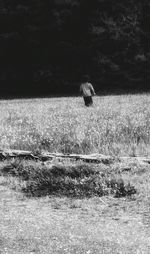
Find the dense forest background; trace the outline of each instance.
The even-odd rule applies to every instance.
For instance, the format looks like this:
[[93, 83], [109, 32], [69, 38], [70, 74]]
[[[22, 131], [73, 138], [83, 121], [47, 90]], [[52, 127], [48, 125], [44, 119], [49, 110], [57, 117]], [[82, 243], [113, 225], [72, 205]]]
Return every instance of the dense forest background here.
[[112, 92], [145, 91], [149, 89], [150, 75], [150, 0], [144, 0], [52, 0], [0, 0], [0, 92], [1, 96], [13, 96], [20, 95], [27, 96], [67, 94], [77, 94], [80, 81], [83, 74], [89, 74], [96, 89], [97, 93], [108, 92]]

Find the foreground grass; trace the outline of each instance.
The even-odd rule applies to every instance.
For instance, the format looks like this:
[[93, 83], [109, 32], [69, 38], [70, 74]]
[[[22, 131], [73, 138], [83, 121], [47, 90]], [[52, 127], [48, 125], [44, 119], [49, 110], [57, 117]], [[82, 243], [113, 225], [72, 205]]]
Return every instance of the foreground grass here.
[[[18, 184], [20, 184], [20, 188], [25, 187], [24, 182], [29, 180], [27, 176], [32, 178], [33, 172], [27, 173], [26, 177], [21, 168], [24, 164], [25, 173], [33, 167], [39, 169], [43, 168], [43, 173], [45, 168], [41, 165], [27, 162], [20, 163], [20, 173], [14, 165], [14, 162], [4, 162], [0, 164], [0, 169], [1, 173], [0, 180], [0, 223], [1, 227], [0, 234], [0, 252], [10, 254], [27, 254], [32, 253], [47, 254], [51, 253], [58, 254], [97, 254], [101, 253], [106, 254], [134, 254], [136, 253], [149, 254], [150, 246], [150, 215], [149, 211], [150, 189], [150, 168], [147, 164], [137, 165], [130, 160], [127, 165], [120, 164], [105, 168], [100, 166], [96, 169], [83, 168], [82, 172], [76, 172], [74, 166], [70, 169], [69, 164], [65, 174], [70, 176], [75, 173], [80, 179], [82, 175], [93, 175], [93, 170], [102, 174], [105, 180], [106, 178], [105, 171], [107, 171], [110, 178], [114, 175], [114, 179], [122, 177], [126, 186], [128, 180], [137, 191], [134, 195], [117, 198], [112, 195], [100, 197], [99, 196], [79, 198], [72, 198], [61, 195], [53, 195], [44, 197], [32, 198], [28, 198], [22, 193], [17, 191]], [[61, 174], [65, 172], [60, 169]], [[26, 179], [21, 181], [17, 179]], [[34, 174], [38, 175], [38, 171]]]
[[84, 107], [82, 98], [60, 98], [24, 100], [0, 101], [0, 105], [1, 109], [0, 114], [0, 130], [1, 148], [10, 148], [32, 150], [36, 151], [45, 150], [52, 152], [75, 153], [82, 153], [86, 154], [91, 153], [100, 153], [108, 155], [122, 156], [126, 155], [133, 156], [137, 155], [142, 156], [147, 156], [150, 151], [150, 94], [144, 94], [142, 95], [128, 95], [116, 96], [94, 97], [94, 106], [90, 108]]

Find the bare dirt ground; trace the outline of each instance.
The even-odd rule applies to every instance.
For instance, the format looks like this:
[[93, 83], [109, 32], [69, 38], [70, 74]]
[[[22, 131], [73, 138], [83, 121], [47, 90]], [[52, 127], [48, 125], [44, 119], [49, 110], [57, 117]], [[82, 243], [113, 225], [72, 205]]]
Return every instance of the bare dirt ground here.
[[[142, 195], [137, 194], [132, 197], [119, 199], [111, 197], [96, 197], [88, 199], [75, 199], [55, 197], [34, 198], [28, 199], [22, 193], [12, 190], [4, 177], [0, 177], [0, 252], [1, 254], [46, 253], [78, 254], [82, 253], [93, 254], [97, 253], [112, 254], [128, 254], [126, 253], [146, 254], [150, 254], [150, 194]], [[148, 181], [146, 186], [149, 186]]]

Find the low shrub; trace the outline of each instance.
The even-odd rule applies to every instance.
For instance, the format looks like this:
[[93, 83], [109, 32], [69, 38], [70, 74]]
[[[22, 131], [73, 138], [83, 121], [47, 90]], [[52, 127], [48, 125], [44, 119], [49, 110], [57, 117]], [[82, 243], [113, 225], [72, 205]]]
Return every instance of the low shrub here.
[[108, 180], [110, 181], [106, 180], [107, 184], [108, 187], [112, 189], [110, 190], [114, 193], [115, 197], [120, 197], [129, 196], [136, 193], [136, 191], [134, 187], [134, 185], [133, 187], [130, 183], [126, 184], [125, 183], [123, 179], [121, 178], [111, 178], [113, 179]]
[[22, 161], [12, 162], [10, 165], [3, 168], [2, 172], [9, 175], [17, 177], [21, 180], [26, 181], [26, 185], [21, 189], [29, 196], [36, 196], [36, 197], [48, 195], [61, 195], [77, 197], [91, 196], [95, 195], [100, 196], [112, 194], [116, 197], [120, 197], [133, 194], [136, 192], [134, 187], [130, 185], [130, 183], [126, 185], [121, 175], [118, 178], [118, 171], [115, 176], [110, 167], [102, 165], [95, 166], [94, 164], [79, 163], [75, 164], [70, 163], [65, 165], [44, 165], [38, 162]]

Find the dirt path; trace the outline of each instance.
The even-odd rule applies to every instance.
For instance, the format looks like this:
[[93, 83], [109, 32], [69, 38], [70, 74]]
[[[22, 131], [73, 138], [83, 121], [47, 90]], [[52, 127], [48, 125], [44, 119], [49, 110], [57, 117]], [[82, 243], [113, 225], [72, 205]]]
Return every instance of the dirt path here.
[[150, 225], [149, 204], [143, 205], [142, 200], [135, 200], [104, 198], [96, 198], [81, 200], [73, 200], [65, 198], [58, 198], [54, 197], [50, 198], [30, 199], [25, 198], [21, 193], [16, 193], [9, 188], [1, 178], [0, 185], [0, 254], [18, 254], [39, 253], [43, 254], [47, 253], [76, 254], [83, 253], [92, 254], [96, 253], [125, 254], [129, 253], [150, 254]]

